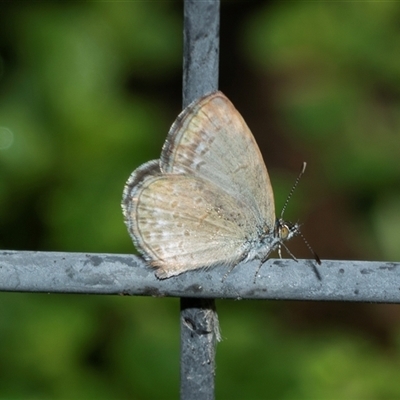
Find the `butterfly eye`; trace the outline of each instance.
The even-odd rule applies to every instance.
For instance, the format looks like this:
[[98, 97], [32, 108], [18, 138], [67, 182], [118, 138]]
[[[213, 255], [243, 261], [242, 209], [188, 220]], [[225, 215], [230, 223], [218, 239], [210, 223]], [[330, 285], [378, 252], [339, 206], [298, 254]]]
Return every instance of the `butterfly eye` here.
[[284, 240], [286, 240], [288, 238], [290, 231], [289, 227], [285, 224], [286, 225], [281, 225], [279, 231], [279, 237]]
[[280, 218], [276, 220], [275, 227], [275, 236], [282, 240], [286, 240], [290, 238], [292, 235], [291, 226]]

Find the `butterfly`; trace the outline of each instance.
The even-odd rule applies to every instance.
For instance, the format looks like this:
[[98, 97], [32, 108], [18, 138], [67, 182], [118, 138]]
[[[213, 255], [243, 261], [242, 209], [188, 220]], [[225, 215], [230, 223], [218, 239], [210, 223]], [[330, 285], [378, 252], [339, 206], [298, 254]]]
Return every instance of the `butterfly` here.
[[217, 91], [206, 95], [195, 101], [183, 110], [172, 125], [162, 149], [160, 159], [147, 162], [135, 170], [128, 179], [123, 192], [122, 209], [126, 226], [138, 250], [154, 269], [156, 276], [161, 279], [172, 277], [187, 271], [224, 264], [233, 269], [240, 261], [257, 259], [264, 263], [272, 251], [278, 248], [279, 252], [283, 243], [299, 233], [299, 225], [284, 221], [281, 217], [276, 219], [273, 191], [268, 173], [260, 151], [252, 134], [241, 115], [222, 92]]

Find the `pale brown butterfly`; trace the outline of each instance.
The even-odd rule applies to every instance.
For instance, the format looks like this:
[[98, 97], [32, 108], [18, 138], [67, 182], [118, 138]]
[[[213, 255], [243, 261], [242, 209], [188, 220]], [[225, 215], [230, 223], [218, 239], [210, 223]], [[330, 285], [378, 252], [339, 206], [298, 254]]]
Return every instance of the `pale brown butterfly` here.
[[147, 162], [132, 173], [124, 188], [122, 206], [125, 222], [136, 247], [152, 267], [156, 268], [155, 274], [159, 279], [167, 278], [192, 270], [224, 264], [232, 268], [243, 260], [259, 259], [263, 263], [274, 249], [280, 248], [284, 241], [300, 233], [299, 226], [276, 218], [272, 186], [261, 153], [251, 132], [240, 114], [224, 94], [218, 91], [198, 99], [183, 110], [171, 127], [163, 147], [160, 159]]

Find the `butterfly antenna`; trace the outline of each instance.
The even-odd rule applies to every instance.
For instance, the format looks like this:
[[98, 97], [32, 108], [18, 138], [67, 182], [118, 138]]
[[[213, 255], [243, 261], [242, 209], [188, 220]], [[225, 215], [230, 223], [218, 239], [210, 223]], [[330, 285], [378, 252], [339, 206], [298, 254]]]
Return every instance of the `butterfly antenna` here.
[[316, 262], [320, 265], [321, 265], [321, 261], [319, 257], [315, 251], [312, 248], [308, 242], [299, 230], [298, 229], [297, 234], [301, 236], [305, 244], [310, 251], [313, 255]]
[[[282, 218], [289, 201], [293, 194], [300, 180], [300, 179], [304, 173], [306, 168], [306, 162], [303, 162], [301, 171], [296, 179], [294, 184], [291, 189], [282, 209], [281, 215], [281, 219]], [[307, 247], [313, 255], [316, 262], [320, 265], [321, 261], [319, 257], [316, 253], [312, 248], [299, 229], [296, 230], [296, 235], [302, 236], [301, 237]], [[286, 249], [293, 259], [297, 261], [295, 257], [291, 254], [287, 247], [282, 243], [281, 243]]]
[[304, 173], [306, 168], [306, 162], [303, 162], [301, 171], [296, 179], [294, 184], [291, 189], [289, 193], [282, 209], [281, 215], [281, 219], [282, 218], [287, 206], [289, 201], [293, 194], [300, 180], [300, 179]]

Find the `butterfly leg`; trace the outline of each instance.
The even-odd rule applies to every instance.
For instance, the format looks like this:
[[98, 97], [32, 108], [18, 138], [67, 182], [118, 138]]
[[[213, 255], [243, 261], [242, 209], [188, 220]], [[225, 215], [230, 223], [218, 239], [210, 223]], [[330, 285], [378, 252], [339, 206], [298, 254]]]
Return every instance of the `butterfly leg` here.
[[253, 282], [255, 285], [257, 277], [259, 276], [258, 274], [263, 264], [267, 261], [272, 250], [271, 248], [266, 255], [262, 258], [258, 267], [255, 273]]
[[248, 253], [247, 251], [246, 253], [242, 255], [240, 259], [236, 262], [232, 264], [232, 265], [229, 269], [224, 275], [221, 280], [221, 282], [224, 282], [225, 280], [229, 275], [234, 268], [247, 257]]
[[287, 246], [283, 243], [279, 244], [279, 254], [280, 258], [282, 258], [281, 255], [280, 251], [281, 245], [285, 248], [287, 252], [294, 261], [298, 262], [297, 258], [291, 253]]
[[254, 285], [256, 282], [256, 280], [259, 275], [258, 274], [264, 262], [265, 261], [261, 260], [259, 265], [255, 273], [253, 283]]
[[232, 265], [229, 269], [224, 275], [221, 280], [221, 282], [224, 282], [225, 280], [237, 264], [236, 263]]

